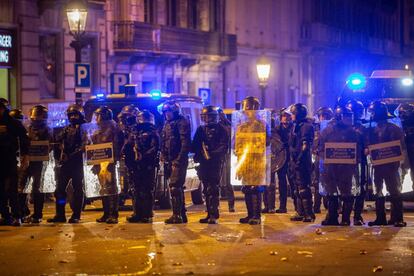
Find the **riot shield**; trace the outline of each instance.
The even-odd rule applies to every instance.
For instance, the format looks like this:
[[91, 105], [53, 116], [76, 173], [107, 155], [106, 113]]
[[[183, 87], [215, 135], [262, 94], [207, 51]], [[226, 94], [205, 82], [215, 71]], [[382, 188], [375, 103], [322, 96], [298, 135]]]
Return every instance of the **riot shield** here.
[[83, 159], [84, 165], [84, 186], [85, 196], [88, 198], [94, 198], [119, 194], [122, 191], [119, 183], [119, 165], [114, 156], [114, 140], [110, 139], [104, 142], [102, 138], [108, 138], [108, 135], [111, 131], [98, 126], [96, 123], [88, 123], [82, 125], [82, 133], [85, 146], [85, 150]]
[[254, 110], [252, 111], [234, 111], [232, 114], [232, 134], [231, 181], [232, 185], [270, 185], [271, 160], [270, 135], [269, 127], [270, 125], [270, 112], [266, 110]]
[[271, 138], [271, 172], [274, 173], [281, 169], [283, 167], [287, 160], [287, 150], [284, 146], [278, 134], [273, 132]]
[[360, 147], [358, 144], [358, 137], [356, 132], [352, 126], [338, 128], [334, 127], [334, 123], [329, 125], [321, 131], [319, 144], [319, 170], [320, 174], [319, 189], [319, 193], [324, 196], [355, 196], [360, 193], [359, 162], [359, 157]]
[[[24, 193], [32, 193], [33, 188], [37, 188], [40, 193], [54, 193], [56, 189], [56, 183], [55, 168], [56, 164], [53, 152], [55, 134], [54, 133], [53, 125], [48, 125], [49, 130], [50, 140], [45, 140], [31, 141], [29, 148], [29, 167], [24, 170], [19, 170], [19, 190]], [[39, 188], [34, 187], [33, 187], [35, 176], [40, 178]]]

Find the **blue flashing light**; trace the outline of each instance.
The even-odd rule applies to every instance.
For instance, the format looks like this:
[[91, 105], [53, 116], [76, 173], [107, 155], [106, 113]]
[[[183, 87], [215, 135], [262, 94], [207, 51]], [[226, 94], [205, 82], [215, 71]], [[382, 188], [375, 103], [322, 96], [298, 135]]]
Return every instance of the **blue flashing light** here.
[[354, 91], [357, 90], [361, 90], [365, 88], [366, 84], [366, 77], [363, 75], [359, 73], [354, 73], [348, 76], [346, 84], [348, 88]]
[[403, 86], [412, 86], [414, 83], [413, 79], [411, 78], [403, 78], [401, 81]]
[[154, 89], [150, 91], [150, 96], [151, 94], [152, 99], [157, 100], [161, 98], [162, 94], [160, 90]]
[[100, 98], [102, 98], [106, 95], [103, 93], [99, 93], [95, 95], [97, 96], [95, 97]]

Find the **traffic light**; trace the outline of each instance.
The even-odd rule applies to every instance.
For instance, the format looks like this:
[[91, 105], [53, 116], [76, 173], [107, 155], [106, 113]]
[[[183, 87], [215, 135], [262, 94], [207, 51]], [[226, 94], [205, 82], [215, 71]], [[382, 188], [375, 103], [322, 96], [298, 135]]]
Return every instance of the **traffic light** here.
[[350, 75], [349, 75], [347, 79], [346, 84], [348, 88], [354, 91], [357, 90], [361, 90], [365, 88], [366, 84], [366, 77], [363, 75], [359, 73], [354, 73]]

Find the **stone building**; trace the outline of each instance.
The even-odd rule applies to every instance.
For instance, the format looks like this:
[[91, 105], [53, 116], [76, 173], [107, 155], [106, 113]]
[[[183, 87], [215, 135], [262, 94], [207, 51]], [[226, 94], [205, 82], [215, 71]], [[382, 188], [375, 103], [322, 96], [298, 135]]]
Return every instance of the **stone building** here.
[[[399, 69], [410, 63], [411, 49], [414, 44], [413, 3], [409, 0], [346, 0], [340, 1], [318, 0], [88, 0], [89, 13], [86, 28], [86, 38], [89, 46], [82, 50], [82, 62], [91, 63], [91, 93], [114, 93], [118, 92], [111, 83], [112, 74], [129, 74], [131, 83], [137, 84], [139, 92], [148, 92], [154, 88], [165, 92], [198, 95], [199, 89], [208, 88], [211, 92], [211, 103], [231, 107], [246, 96], [253, 95], [262, 98], [256, 71], [256, 63], [259, 57], [266, 56], [271, 64], [270, 77], [264, 95], [266, 107], [279, 108], [295, 102], [304, 102], [312, 109], [322, 105], [332, 105], [343, 87], [348, 74], [357, 71], [368, 75], [374, 69]], [[70, 45], [72, 37], [69, 33], [64, 7], [68, 0], [0, 0], [0, 97], [9, 98], [13, 106], [19, 106], [26, 110], [32, 105], [40, 103], [46, 104], [51, 108], [74, 101], [74, 72], [75, 54]], [[8, 47], [8, 37], [12, 38], [12, 47]]]

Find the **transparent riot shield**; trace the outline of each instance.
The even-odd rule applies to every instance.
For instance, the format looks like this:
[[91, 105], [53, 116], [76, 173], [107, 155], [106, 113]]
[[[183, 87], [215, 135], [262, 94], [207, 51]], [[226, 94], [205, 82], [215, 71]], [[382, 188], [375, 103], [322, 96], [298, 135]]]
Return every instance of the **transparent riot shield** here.
[[333, 124], [329, 124], [321, 130], [319, 142], [319, 165], [320, 178], [319, 183], [319, 193], [324, 196], [357, 196], [360, 192], [360, 183], [359, 158], [360, 147], [358, 144], [358, 137], [356, 131], [350, 124], [346, 127], [336, 128]]
[[114, 144], [115, 140], [112, 138], [117, 134], [111, 133], [111, 129], [99, 127], [96, 123], [89, 123], [82, 125], [82, 130], [85, 147], [83, 162], [84, 162], [84, 187], [86, 198], [93, 198], [118, 194], [122, 191], [119, 182], [119, 165], [114, 156]]
[[[41, 193], [54, 193], [56, 189], [56, 183], [55, 168], [56, 164], [54, 156], [54, 132], [53, 125], [49, 125], [49, 140], [31, 140], [29, 148], [29, 167], [24, 170], [19, 170], [19, 188], [24, 193], [32, 193], [34, 189], [38, 190]], [[34, 185], [39, 185], [39, 187], [34, 187]]]
[[232, 185], [270, 185], [271, 159], [270, 136], [270, 112], [266, 110], [255, 110], [251, 111], [234, 111], [232, 114], [232, 145], [231, 168], [231, 181]]

